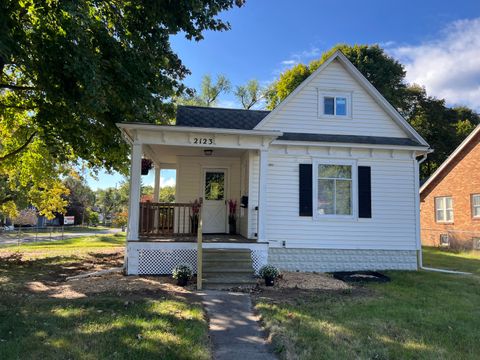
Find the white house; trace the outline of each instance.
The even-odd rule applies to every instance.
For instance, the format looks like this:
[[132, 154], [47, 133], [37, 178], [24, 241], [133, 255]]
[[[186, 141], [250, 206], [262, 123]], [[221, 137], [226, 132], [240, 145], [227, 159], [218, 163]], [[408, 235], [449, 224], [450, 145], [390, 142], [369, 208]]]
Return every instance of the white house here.
[[[336, 52], [273, 111], [260, 111], [183, 106], [178, 109], [176, 125], [163, 126], [135, 123], [119, 123], [119, 127], [132, 147], [131, 168], [131, 190], [126, 264], [128, 274], [153, 274], [170, 273], [174, 264], [187, 262], [196, 269], [197, 265], [207, 265], [209, 258], [224, 261], [213, 265], [217, 272], [225, 272], [230, 261], [234, 269], [235, 254], [247, 253], [255, 270], [267, 262], [283, 270], [316, 271], [331, 271], [399, 269], [417, 270], [417, 254], [420, 250], [419, 221], [419, 162], [429, 151], [429, 145], [363, 76], [341, 52]], [[153, 203], [140, 204], [140, 172], [142, 156], [151, 159], [155, 165], [155, 194]], [[176, 204], [158, 204], [159, 169], [176, 169]], [[190, 203], [202, 198], [203, 241], [201, 247], [205, 253], [197, 260], [195, 209]], [[238, 210], [236, 220], [237, 235], [221, 235], [229, 232], [228, 207], [226, 201], [233, 198], [243, 205]]]

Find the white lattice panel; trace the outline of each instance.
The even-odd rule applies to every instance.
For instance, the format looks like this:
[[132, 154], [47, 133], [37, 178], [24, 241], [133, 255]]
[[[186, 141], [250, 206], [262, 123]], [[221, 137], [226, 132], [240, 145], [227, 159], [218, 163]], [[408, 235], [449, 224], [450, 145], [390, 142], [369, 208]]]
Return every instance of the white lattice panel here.
[[150, 275], [157, 274], [171, 274], [174, 267], [181, 264], [189, 265], [196, 274], [197, 250], [191, 249], [138, 249], [138, 274]]
[[254, 267], [255, 274], [258, 274], [259, 271], [262, 266], [267, 265], [268, 261], [268, 250], [262, 250], [264, 249], [260, 250], [251, 250], [251, 254], [253, 269]]

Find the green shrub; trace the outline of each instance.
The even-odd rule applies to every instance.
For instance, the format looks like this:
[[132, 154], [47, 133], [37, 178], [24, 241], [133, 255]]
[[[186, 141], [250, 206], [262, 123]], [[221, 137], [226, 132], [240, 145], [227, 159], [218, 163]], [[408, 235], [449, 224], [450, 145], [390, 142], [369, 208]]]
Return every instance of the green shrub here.
[[268, 278], [272, 278], [274, 279], [278, 277], [279, 275], [279, 271], [275, 266], [271, 265], [264, 265], [266, 266], [261, 267], [259, 271], [259, 275], [264, 279]]

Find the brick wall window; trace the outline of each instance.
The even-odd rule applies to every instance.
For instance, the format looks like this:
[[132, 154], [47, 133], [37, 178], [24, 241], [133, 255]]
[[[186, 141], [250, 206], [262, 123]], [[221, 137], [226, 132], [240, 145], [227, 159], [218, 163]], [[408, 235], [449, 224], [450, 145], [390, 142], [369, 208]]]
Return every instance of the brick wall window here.
[[471, 199], [472, 205], [472, 216], [475, 218], [480, 218], [480, 194], [474, 194]]
[[453, 221], [453, 202], [452, 197], [446, 196], [442, 196], [444, 197], [436, 197], [435, 200], [435, 207], [436, 221], [439, 222], [448, 223], [452, 223]]

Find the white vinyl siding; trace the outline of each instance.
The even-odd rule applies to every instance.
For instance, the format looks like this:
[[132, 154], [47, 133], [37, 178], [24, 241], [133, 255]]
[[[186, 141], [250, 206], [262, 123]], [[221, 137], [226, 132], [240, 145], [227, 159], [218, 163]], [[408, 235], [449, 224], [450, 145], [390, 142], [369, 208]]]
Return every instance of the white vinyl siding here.
[[[408, 137], [405, 133], [395, 122], [345, 69], [339, 61], [335, 60], [322, 71], [301, 91], [294, 97], [273, 117], [259, 128], [263, 130], [278, 130], [286, 132], [297, 132], [330, 134], [396, 137]], [[319, 118], [319, 94], [328, 92], [328, 88], [337, 93], [341, 92], [351, 94], [351, 119], [347, 121], [339, 121], [339, 117], [327, 117]]]
[[480, 218], [480, 194], [476, 194], [472, 195], [472, 217], [476, 218]]
[[268, 195], [267, 236], [271, 247], [281, 247], [284, 240], [287, 248], [367, 249], [400, 250], [416, 250], [416, 223], [415, 202], [416, 196], [414, 176], [415, 161], [407, 158], [393, 159], [386, 153], [384, 158], [368, 158], [368, 151], [365, 158], [354, 158], [358, 166], [370, 166], [372, 182], [372, 219], [354, 219], [347, 221], [333, 219], [322, 221], [313, 218], [299, 216], [299, 163], [314, 163], [314, 156], [295, 154], [292, 147], [291, 154], [269, 153], [269, 174], [267, 190]]
[[446, 196], [442, 196], [444, 197], [436, 197], [435, 200], [435, 207], [436, 221], [438, 222], [442, 222], [449, 223], [453, 222], [453, 216], [454, 218], [453, 209], [453, 202], [452, 197]]

